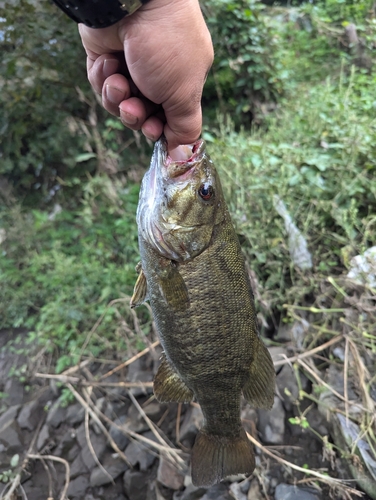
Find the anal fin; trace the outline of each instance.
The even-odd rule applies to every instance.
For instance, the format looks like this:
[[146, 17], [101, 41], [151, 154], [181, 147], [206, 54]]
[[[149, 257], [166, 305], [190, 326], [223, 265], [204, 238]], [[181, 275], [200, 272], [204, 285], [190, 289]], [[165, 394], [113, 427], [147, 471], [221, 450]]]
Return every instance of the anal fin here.
[[246, 400], [255, 407], [269, 409], [273, 406], [274, 401], [275, 383], [275, 372], [273, 362], [270, 353], [262, 341], [258, 339], [252, 363], [250, 368], [249, 375], [243, 388], [243, 394]]
[[153, 387], [155, 396], [159, 402], [174, 402], [189, 403], [193, 398], [193, 393], [183, 381], [167, 360], [165, 354], [162, 352], [162, 360], [155, 377]]

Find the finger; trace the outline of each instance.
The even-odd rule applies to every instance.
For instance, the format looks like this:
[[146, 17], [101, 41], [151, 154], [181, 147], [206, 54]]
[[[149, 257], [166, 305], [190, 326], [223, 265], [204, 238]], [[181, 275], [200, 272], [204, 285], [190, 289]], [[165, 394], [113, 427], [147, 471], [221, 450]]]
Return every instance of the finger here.
[[128, 98], [130, 99], [125, 100], [121, 103], [119, 107], [121, 120], [124, 125], [134, 130], [138, 130], [141, 129], [147, 119], [158, 111], [159, 106], [153, 103], [145, 98], [133, 97]]
[[173, 149], [183, 144], [192, 144], [199, 138], [202, 128], [202, 115], [201, 104], [196, 105], [187, 108], [185, 113], [178, 109], [165, 109], [166, 119], [166, 123], [164, 127], [164, 134], [167, 140], [169, 150]]
[[101, 94], [104, 82], [109, 77], [117, 73], [123, 74], [127, 74], [125, 62], [123, 54], [104, 54], [94, 59], [87, 57], [87, 68], [88, 80], [96, 93]]
[[163, 132], [165, 121], [164, 112], [160, 112], [154, 115], [153, 115], [146, 119], [142, 127], [142, 132], [144, 136], [153, 141], [157, 141]]
[[112, 114], [116, 116], [120, 115], [119, 107], [121, 102], [130, 98], [131, 96], [131, 91], [130, 84], [129, 80], [122, 75], [118, 74], [114, 74], [105, 80], [102, 91], [102, 104], [104, 108]]

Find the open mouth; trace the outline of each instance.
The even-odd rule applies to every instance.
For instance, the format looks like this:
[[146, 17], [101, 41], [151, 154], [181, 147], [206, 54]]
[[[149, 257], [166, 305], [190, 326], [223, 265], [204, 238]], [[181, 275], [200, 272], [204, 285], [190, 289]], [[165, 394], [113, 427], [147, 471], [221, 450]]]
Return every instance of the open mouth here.
[[173, 178], [180, 177], [188, 172], [201, 160], [204, 153], [206, 145], [204, 140], [200, 139], [193, 144], [189, 145], [183, 145], [179, 146], [173, 150], [169, 151], [168, 152], [166, 140], [163, 144], [165, 156], [164, 166], [166, 167], [168, 177]]

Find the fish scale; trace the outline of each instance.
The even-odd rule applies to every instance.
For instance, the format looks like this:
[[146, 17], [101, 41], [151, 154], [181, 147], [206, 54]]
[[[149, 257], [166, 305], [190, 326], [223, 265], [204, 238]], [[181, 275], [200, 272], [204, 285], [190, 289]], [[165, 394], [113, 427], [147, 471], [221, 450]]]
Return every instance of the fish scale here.
[[201, 140], [193, 145], [191, 157], [175, 163], [168, 155], [166, 142], [162, 139], [156, 143], [150, 168], [143, 181], [138, 209], [139, 244], [141, 259], [141, 268], [131, 305], [136, 306], [148, 297], [152, 309], [157, 331], [164, 350], [160, 367], [154, 381], [154, 394], [159, 401], [189, 402], [195, 396], [203, 411], [204, 423], [195, 441], [191, 459], [193, 483], [198, 486], [209, 486], [232, 474], [242, 473], [250, 474], [254, 467], [254, 453], [241, 423], [240, 415], [241, 393], [256, 407], [270, 408], [273, 404], [275, 376], [272, 360], [258, 333], [252, 290], [244, 259], [224, 198], [218, 174], [206, 151], [205, 143]]

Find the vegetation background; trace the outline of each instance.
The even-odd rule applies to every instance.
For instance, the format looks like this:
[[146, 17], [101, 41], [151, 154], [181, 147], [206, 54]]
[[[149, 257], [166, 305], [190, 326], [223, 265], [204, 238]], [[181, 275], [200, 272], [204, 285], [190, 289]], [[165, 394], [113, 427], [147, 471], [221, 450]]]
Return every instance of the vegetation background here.
[[[216, 56], [204, 93], [204, 138], [221, 175], [231, 212], [252, 272], [262, 334], [274, 345], [279, 327], [304, 319], [314, 326], [299, 348], [303, 350], [318, 346], [339, 333], [346, 334], [362, 356], [374, 363], [376, 346], [374, 289], [370, 286], [348, 290], [343, 281], [351, 265], [351, 259], [376, 243], [376, 76], [374, 70], [376, 39], [376, 4], [370, 0], [319, 0], [307, 2], [263, 2], [255, 0], [204, 0], [202, 7], [212, 34]], [[50, 356], [51, 369], [59, 373], [85, 356], [95, 358], [109, 355], [122, 360], [130, 348], [142, 349], [153, 325], [147, 307], [140, 310], [140, 332], [134, 334], [124, 331], [124, 319], [131, 316], [128, 304], [135, 279], [138, 254], [135, 218], [140, 180], [149, 162], [151, 147], [139, 134], [126, 130], [119, 120], [105, 113], [86, 81], [85, 58], [75, 25], [51, 4], [32, 0], [0, 1], [3, 13], [0, 22], [0, 329], [26, 329], [31, 354]], [[280, 199], [305, 239], [313, 266], [298, 266], [289, 245], [289, 228], [275, 207]], [[375, 373], [365, 380], [365, 394], [370, 394]], [[33, 365], [33, 359], [17, 374], [22, 380]], [[368, 425], [371, 445], [374, 435]]]

